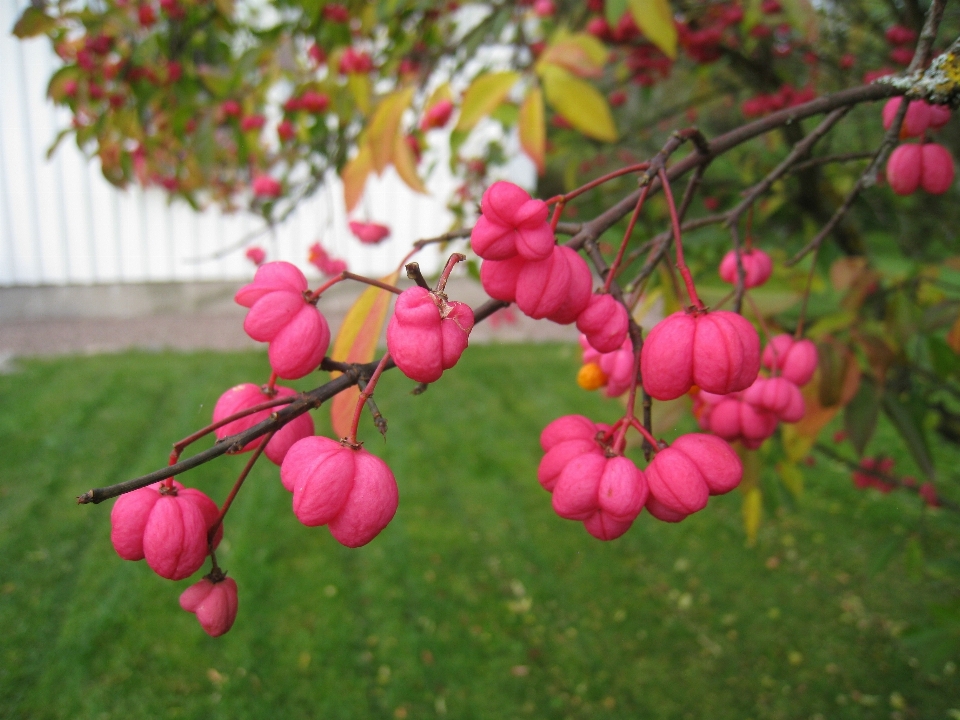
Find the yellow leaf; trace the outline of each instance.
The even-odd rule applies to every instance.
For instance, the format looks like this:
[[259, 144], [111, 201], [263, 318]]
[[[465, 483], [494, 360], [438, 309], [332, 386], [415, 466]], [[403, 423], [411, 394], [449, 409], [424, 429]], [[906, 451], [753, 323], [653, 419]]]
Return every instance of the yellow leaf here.
[[365, 142], [361, 142], [358, 153], [346, 164], [341, 172], [341, 179], [343, 184], [345, 205], [347, 213], [351, 212], [356, 206], [362, 196], [366, 180], [373, 167], [371, 150]]
[[584, 135], [606, 142], [617, 141], [618, 135], [607, 101], [593, 86], [558, 66], [546, 63], [540, 70], [547, 102], [576, 129]]
[[357, 73], [349, 73], [347, 81], [347, 85], [350, 92], [359, 111], [364, 114], [369, 113], [371, 101], [371, 85], [369, 77], [365, 74]]
[[538, 61], [538, 65], [543, 64], [553, 64], [564, 68], [581, 77], [600, 77], [607, 62], [609, 51], [603, 43], [593, 36], [586, 33], [578, 33], [564, 37], [548, 46]]
[[756, 538], [760, 524], [762, 511], [762, 494], [759, 488], [753, 487], [744, 494], [742, 505], [742, 512], [744, 527], [747, 537], [747, 543], [751, 546], [756, 543]]
[[[376, 349], [393, 294], [388, 291], [369, 286], [360, 296], [348, 312], [337, 335], [330, 356], [334, 360], [350, 363], [366, 363], [373, 360]], [[337, 437], [349, 437], [354, 413], [360, 392], [358, 387], [354, 386], [336, 396], [331, 402], [331, 418], [334, 431]], [[380, 280], [390, 284], [396, 283], [398, 273], [394, 272]], [[333, 378], [341, 373], [332, 373]]]
[[524, 151], [535, 163], [539, 174], [543, 175], [545, 171], [545, 130], [544, 109], [542, 93], [539, 87], [531, 87], [520, 109], [518, 124], [520, 144]]
[[473, 128], [480, 119], [490, 114], [504, 99], [520, 77], [518, 72], [509, 71], [479, 75], [471, 84], [465, 93], [458, 122], [455, 131], [467, 131]]
[[677, 39], [677, 32], [672, 13], [668, 0], [629, 0], [629, 5], [633, 18], [645, 37], [671, 59], [676, 59]]
[[409, 106], [413, 96], [414, 88], [410, 87], [387, 94], [377, 107], [367, 127], [368, 144], [371, 151], [373, 167], [379, 175], [393, 161], [393, 152], [399, 132], [400, 121], [403, 113]]
[[776, 467], [778, 473], [784, 485], [794, 497], [799, 499], [803, 493], [804, 484], [803, 475], [799, 468], [791, 461], [786, 463], [778, 463]]
[[[783, 424], [781, 430], [781, 437], [785, 452], [789, 461], [793, 463], [799, 462], [808, 456], [816, 439], [816, 435], [802, 434], [798, 431], [797, 426], [793, 424]], [[830, 414], [831, 419], [837, 413], [833, 410]]]
[[405, 184], [417, 193], [427, 194], [427, 190], [417, 172], [416, 167], [417, 163], [413, 151], [407, 143], [403, 134], [398, 133], [395, 137], [395, 142], [393, 152], [393, 162], [398, 174]]

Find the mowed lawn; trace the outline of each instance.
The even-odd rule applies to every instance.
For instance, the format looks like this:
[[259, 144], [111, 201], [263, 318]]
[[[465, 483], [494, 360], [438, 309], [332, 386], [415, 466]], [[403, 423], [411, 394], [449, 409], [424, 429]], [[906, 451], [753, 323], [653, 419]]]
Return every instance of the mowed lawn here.
[[[388, 461], [399, 482], [401, 501], [395, 520], [371, 545], [353, 551], [337, 544], [325, 528], [305, 528], [295, 520], [276, 468], [264, 459], [250, 476], [228, 517], [220, 562], [239, 583], [240, 610], [235, 626], [225, 637], [211, 640], [177, 602], [188, 581], [170, 582], [115, 554], [109, 542], [110, 505], [76, 506], [74, 497], [87, 489], [127, 479], [165, 464], [171, 443], [207, 422], [218, 394], [235, 383], [267, 379], [266, 354], [130, 354], [17, 362], [20, 371], [0, 378], [0, 718], [708, 718], [960, 718], [960, 647], [949, 625], [937, 630], [936, 609], [957, 602], [957, 573], [931, 570], [957, 557], [958, 521], [944, 511], [924, 515], [916, 497], [855, 491], [846, 472], [821, 458], [805, 472], [806, 494], [796, 503], [778, 489], [768, 468], [764, 522], [756, 547], [746, 547], [738, 491], [712, 501], [706, 510], [675, 526], [643, 515], [623, 539], [601, 544], [578, 524], [557, 518], [536, 479], [539, 430], [558, 415], [580, 411], [598, 420], [614, 421], [621, 405], [582, 391], [573, 382], [579, 360], [572, 346], [471, 347], [457, 368], [418, 398], [408, 394], [413, 384], [394, 371], [385, 375], [376, 397], [390, 427], [385, 443], [364, 417], [365, 446]], [[225, 457], [179, 478], [222, 502], [245, 457]], [[319, 432], [330, 432], [326, 407], [315, 413]], [[881, 568], [885, 548], [897, 549]]]

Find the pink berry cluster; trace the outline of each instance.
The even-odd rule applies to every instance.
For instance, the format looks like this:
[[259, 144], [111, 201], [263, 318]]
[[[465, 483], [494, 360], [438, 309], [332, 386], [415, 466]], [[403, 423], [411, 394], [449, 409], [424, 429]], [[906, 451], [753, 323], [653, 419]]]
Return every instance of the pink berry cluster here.
[[[218, 546], [223, 533], [219, 510], [215, 502], [200, 490], [185, 487], [172, 478], [119, 496], [111, 512], [111, 542], [120, 558], [134, 561], [146, 559], [148, 566], [162, 577], [172, 580], [185, 579], [200, 569], [209, 553]], [[237, 591], [235, 582], [219, 573], [213, 573], [185, 591], [181, 597], [181, 604], [187, 611], [196, 612], [203, 629], [213, 636], [224, 634], [232, 625], [237, 613]], [[202, 603], [203, 598], [215, 592], [209, 603]], [[213, 537], [208, 537], [216, 525]]]
[[739, 441], [749, 449], [757, 448], [774, 433], [780, 422], [794, 423], [803, 418], [806, 408], [799, 387], [809, 382], [815, 372], [818, 359], [816, 347], [810, 340], [795, 340], [789, 335], [783, 334], [774, 337], [764, 350], [761, 360], [763, 365], [770, 373], [769, 377], [759, 376], [746, 390], [724, 395], [716, 394], [700, 389], [694, 397], [694, 413], [701, 427], [730, 442]]
[[607, 352], [620, 347], [626, 335], [628, 320], [625, 308], [610, 296], [592, 293], [593, 276], [585, 261], [572, 249], [558, 245], [547, 219], [549, 210], [545, 202], [535, 199], [515, 184], [498, 180], [487, 189], [481, 200], [481, 215], [471, 233], [471, 247], [483, 260], [480, 272], [481, 283], [490, 297], [506, 302], [515, 302], [523, 313], [534, 319], [548, 319], [559, 324], [575, 323], [598, 351]]
[[611, 439], [618, 428], [595, 423], [585, 416], [569, 415], [553, 420], [542, 432], [540, 442], [545, 453], [538, 467], [538, 481], [552, 496], [552, 508], [562, 518], [581, 521], [590, 534], [601, 540], [611, 540], [625, 534], [645, 507], [654, 518], [669, 522], [678, 522], [705, 507], [710, 496], [728, 492], [738, 485], [742, 476], [742, 465], [738, 456], [726, 442], [712, 435], [692, 434], [681, 436], [670, 447], [660, 447], [643, 472], [632, 461], [615, 451]]
[[259, 267], [252, 282], [241, 288], [235, 295], [235, 302], [249, 309], [244, 322], [244, 330], [253, 340], [269, 343], [268, 354], [271, 366], [278, 377], [296, 379], [306, 375], [317, 367], [327, 351], [331, 337], [327, 321], [309, 297], [307, 280], [301, 271], [290, 263], [279, 261], [265, 264]]
[[[269, 389], [250, 383], [244, 383], [228, 390], [218, 399], [213, 412], [213, 422], [218, 423], [235, 414], [266, 402], [276, 397], [292, 397], [298, 393], [291, 388], [279, 386]], [[302, 438], [314, 435], [314, 424], [310, 415], [306, 413], [295, 418], [273, 434], [263, 451], [269, 460], [279, 466], [291, 446]], [[240, 433], [267, 419], [274, 409], [263, 409], [227, 423], [217, 428], [215, 432], [218, 440]], [[239, 452], [249, 452], [260, 446], [264, 440], [262, 436], [244, 446]]]
[[[891, 153], [886, 166], [886, 177], [892, 190], [899, 195], [909, 195], [921, 188], [929, 194], [942, 194], [952, 186], [955, 175], [954, 161], [949, 151], [943, 145], [925, 141], [929, 132], [942, 128], [950, 119], [950, 110], [943, 106], [931, 105], [922, 100], [909, 101], [900, 134], [901, 138], [920, 137], [920, 143], [905, 143], [899, 146]], [[882, 114], [884, 128], [889, 129], [901, 105], [902, 98], [892, 98], [885, 105]]]

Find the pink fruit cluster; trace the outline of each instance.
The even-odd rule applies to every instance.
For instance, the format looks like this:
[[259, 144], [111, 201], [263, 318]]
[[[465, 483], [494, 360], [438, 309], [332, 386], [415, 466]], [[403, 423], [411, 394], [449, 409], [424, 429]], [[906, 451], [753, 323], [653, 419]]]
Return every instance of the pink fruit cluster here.
[[579, 340], [583, 353], [583, 365], [593, 363], [598, 366], [606, 380], [603, 384], [606, 397], [617, 397], [628, 391], [632, 382], [635, 365], [635, 356], [630, 338], [626, 338], [619, 348], [611, 352], [602, 353], [592, 346], [585, 335], [581, 334]]
[[626, 310], [611, 297], [592, 293], [593, 277], [585, 261], [572, 249], [558, 245], [547, 220], [549, 209], [543, 201], [531, 198], [527, 192], [513, 183], [498, 181], [485, 190], [481, 203], [481, 215], [471, 233], [471, 247], [483, 260], [480, 275], [483, 288], [494, 299], [515, 303], [523, 313], [535, 319], [549, 319], [560, 324], [576, 323], [598, 350], [609, 351], [621, 346], [627, 330]]
[[760, 347], [759, 338], [753, 326], [741, 316], [733, 312], [694, 310], [674, 313], [653, 327], [645, 340], [641, 354], [641, 370], [644, 388], [650, 396], [659, 400], [671, 400], [685, 394], [695, 385], [708, 392], [723, 395], [747, 389], [757, 377], [760, 366]]
[[299, 521], [308, 526], [327, 525], [332, 535], [343, 545], [354, 548], [367, 544], [383, 530], [393, 517], [398, 505], [398, 490], [394, 476], [384, 461], [361, 448], [348, 446], [328, 438], [313, 436], [301, 440], [294, 444], [287, 453], [280, 470], [281, 481], [286, 489], [293, 493], [293, 510]]
[[[119, 556], [128, 560], [146, 559], [148, 565], [160, 576], [172, 580], [179, 580], [190, 576], [201, 567], [209, 551], [207, 536], [220, 514], [216, 503], [200, 490], [187, 488], [175, 481], [168, 483], [163, 481], [125, 494], [118, 498], [111, 511], [111, 542]], [[222, 535], [222, 525], [215, 535], [213, 546], [217, 546]]]
[[[234, 414], [268, 401], [276, 397], [287, 397], [297, 395], [296, 391], [290, 388], [277, 386], [272, 393], [268, 393], [260, 386], [250, 383], [244, 383], [228, 390], [218, 399], [213, 412], [213, 422], [216, 423]], [[274, 433], [264, 450], [264, 454], [276, 465], [280, 465], [289, 448], [300, 439], [314, 435], [314, 423], [308, 412], [296, 417]], [[270, 408], [246, 416], [223, 425], [215, 431], [218, 440], [242, 432], [267, 419], [277, 408]], [[240, 452], [252, 451], [262, 443], [263, 436], [252, 441], [242, 448]]]
[[594, 423], [584, 416], [572, 415], [559, 418], [548, 425], [541, 434], [541, 445], [545, 453], [538, 469], [538, 480], [547, 491], [552, 493], [553, 508], [561, 518], [582, 521], [589, 534], [602, 540], [611, 540], [625, 533], [642, 510], [648, 498], [648, 488], [645, 476], [629, 459], [622, 457], [608, 458], [595, 438], [609, 428]]
[[910, 195], [920, 188], [931, 194], [943, 194], [953, 185], [955, 174], [953, 158], [944, 146], [934, 143], [919, 144], [907, 143], [899, 146], [891, 153], [886, 166], [886, 176], [892, 190], [899, 195]]
[[[769, 278], [772, 272], [772, 261], [769, 255], [761, 250], [752, 248], [741, 252], [741, 260], [744, 270], [744, 286], [749, 289], [763, 285]], [[737, 252], [731, 249], [723, 258], [719, 267], [719, 274], [722, 280], [731, 284], [736, 284], [738, 276]]]
[[[894, 490], [896, 485], [872, 474], [856, 471], [852, 475], [854, 485], [859, 489], [864, 489], [872, 487], [885, 494]], [[876, 458], [866, 457], [861, 460], [860, 467], [866, 470], [870, 470], [885, 474], [889, 474], [893, 468], [894, 462], [892, 458]]]
[[323, 246], [318, 242], [316, 242], [308, 248], [308, 261], [318, 269], [323, 275], [330, 276], [334, 276], [346, 270], [347, 266], [346, 262], [340, 259], [333, 258]]
[[[941, 194], [947, 191], [953, 183], [955, 175], [954, 161], [950, 153], [944, 146], [922, 140], [928, 132], [940, 129], [949, 121], [951, 113], [947, 107], [929, 104], [922, 100], [910, 100], [900, 131], [901, 139], [911, 137], [922, 138], [920, 143], [906, 143], [899, 146], [891, 153], [886, 166], [886, 176], [892, 190], [899, 195], [909, 195], [921, 188], [931, 194]], [[904, 99], [897, 97], [889, 100], [882, 110], [883, 127], [889, 129]]]
[[233, 626], [238, 610], [238, 591], [236, 583], [232, 578], [221, 578], [215, 582], [205, 577], [185, 590], [181, 595], [179, 601], [184, 610], [195, 614], [203, 630], [213, 637], [218, 637], [224, 634]]
[[796, 423], [804, 416], [806, 408], [799, 387], [811, 379], [817, 364], [816, 347], [808, 340], [794, 341], [790, 335], [778, 335], [764, 350], [761, 363], [772, 372], [772, 377], [759, 377], [744, 391], [721, 395], [700, 390], [694, 398], [694, 413], [701, 427], [730, 442], [740, 441], [749, 449], [756, 449], [775, 432], [779, 422]]
[[538, 468], [538, 481], [552, 496], [553, 509], [563, 518], [582, 521], [590, 534], [602, 540], [611, 540], [625, 533], [645, 506], [655, 518], [670, 522], [677, 522], [706, 506], [709, 496], [728, 492], [738, 485], [742, 476], [742, 465], [737, 455], [725, 441], [711, 435], [695, 434], [681, 436], [669, 447], [660, 449], [643, 472], [628, 459], [611, 453], [603, 438], [610, 429], [577, 414], [559, 418], [548, 425], [541, 434], [541, 445], [545, 453]]
[[439, 379], [443, 372], [456, 364], [467, 346], [469, 336], [474, 324], [474, 316], [471, 308], [466, 304], [454, 301], [447, 301], [446, 296], [420, 287], [413, 287], [404, 291], [397, 300], [395, 311], [388, 324], [387, 335], [388, 349], [397, 367], [408, 377], [420, 383], [431, 383]]
[[327, 321], [312, 302], [307, 299], [307, 280], [301, 271], [290, 263], [279, 261], [265, 264], [259, 267], [252, 282], [241, 288], [235, 295], [235, 302], [249, 309], [244, 322], [244, 329], [253, 340], [269, 343], [268, 355], [271, 366], [279, 377], [290, 379], [303, 377], [317, 367], [327, 351], [331, 336]]

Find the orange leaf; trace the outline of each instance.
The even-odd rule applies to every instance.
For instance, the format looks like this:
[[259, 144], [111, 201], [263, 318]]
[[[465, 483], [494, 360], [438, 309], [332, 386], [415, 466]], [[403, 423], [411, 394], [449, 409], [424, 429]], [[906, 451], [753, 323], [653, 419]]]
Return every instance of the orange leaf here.
[[397, 173], [407, 186], [418, 193], [427, 194], [427, 190], [416, 170], [417, 163], [413, 151], [407, 143], [403, 135], [398, 133], [395, 137], [393, 156], [393, 160]]
[[[360, 296], [348, 312], [334, 342], [330, 357], [338, 361], [352, 363], [366, 363], [373, 360], [393, 294], [380, 288], [369, 287]], [[358, 387], [354, 386], [335, 396], [331, 402], [331, 416], [334, 433], [339, 437], [347, 437], [350, 433], [354, 413], [360, 392]], [[396, 282], [399, 273], [395, 273], [380, 279], [387, 283], [392, 284]], [[341, 373], [332, 373], [333, 378]]]
[[347, 163], [341, 172], [341, 178], [343, 185], [346, 210], [348, 214], [354, 209], [362, 196], [366, 179], [373, 168], [371, 151], [367, 143], [361, 142], [358, 154]]
[[549, 63], [560, 66], [581, 77], [597, 78], [603, 76], [603, 70], [608, 58], [608, 50], [601, 41], [591, 35], [584, 33], [577, 33], [565, 37], [550, 45], [541, 56], [537, 63]]
[[544, 109], [542, 92], [539, 87], [531, 87], [520, 109], [518, 124], [520, 144], [524, 151], [535, 163], [539, 174], [543, 175], [545, 171], [545, 132]]

